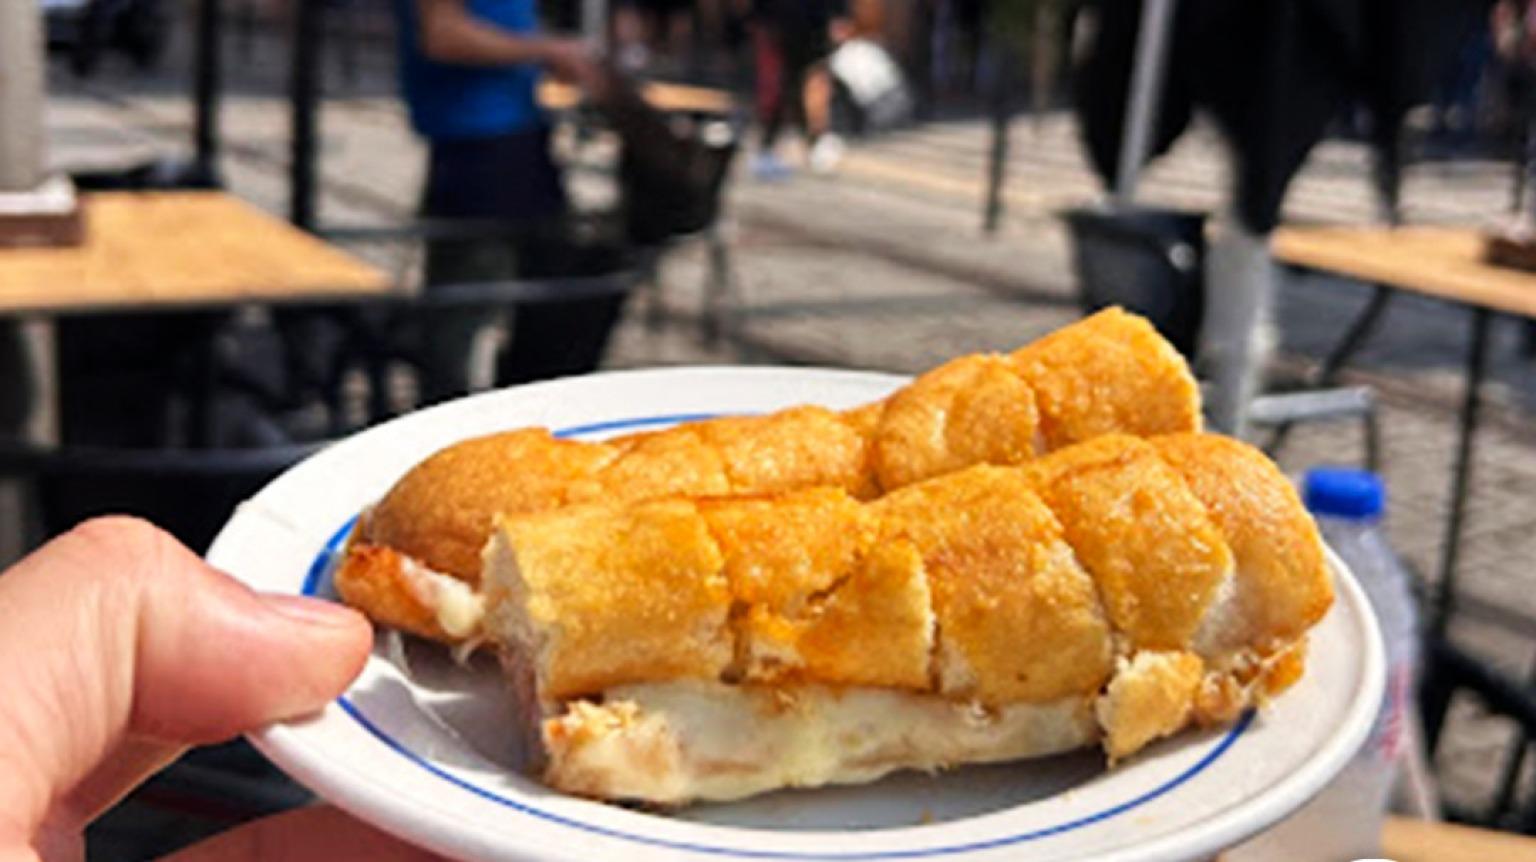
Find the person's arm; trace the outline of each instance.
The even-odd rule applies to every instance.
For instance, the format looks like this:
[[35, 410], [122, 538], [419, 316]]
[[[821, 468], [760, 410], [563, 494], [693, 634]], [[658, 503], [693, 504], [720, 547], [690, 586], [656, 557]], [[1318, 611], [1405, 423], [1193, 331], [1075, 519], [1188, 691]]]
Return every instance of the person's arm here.
[[434, 61], [451, 64], [490, 66], [537, 64], [548, 66], [557, 76], [590, 89], [599, 81], [600, 71], [587, 46], [581, 40], [515, 33], [478, 18], [466, 6], [465, 0], [415, 0], [418, 12], [419, 38], [423, 54]]

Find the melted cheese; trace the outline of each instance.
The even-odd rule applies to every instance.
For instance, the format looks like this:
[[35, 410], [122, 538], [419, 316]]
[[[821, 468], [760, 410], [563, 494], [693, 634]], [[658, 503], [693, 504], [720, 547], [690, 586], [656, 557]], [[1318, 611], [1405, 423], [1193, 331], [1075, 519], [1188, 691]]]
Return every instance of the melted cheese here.
[[434, 570], [409, 557], [402, 557], [402, 571], [409, 580], [421, 599], [433, 612], [439, 625], [446, 634], [455, 639], [469, 638], [479, 632], [485, 613], [485, 598], [468, 584], [458, 579]]
[[544, 744], [549, 756], [545, 779], [559, 790], [599, 798], [633, 800], [677, 806], [696, 800], [732, 800], [779, 788], [868, 782], [900, 769], [933, 771], [968, 763], [997, 762], [1058, 753], [1094, 743], [1100, 736], [1089, 702], [1072, 697], [1044, 704], [1018, 704], [992, 709], [935, 696], [885, 689], [804, 685], [776, 688], [729, 685], [705, 681], [679, 681], [618, 687], [607, 692], [602, 702], [578, 701], [543, 725]]

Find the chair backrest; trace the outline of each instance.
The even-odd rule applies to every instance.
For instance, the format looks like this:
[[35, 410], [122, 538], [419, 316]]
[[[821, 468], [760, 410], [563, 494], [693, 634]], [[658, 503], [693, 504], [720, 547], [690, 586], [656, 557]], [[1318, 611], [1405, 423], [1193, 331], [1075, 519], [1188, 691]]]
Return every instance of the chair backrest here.
[[151, 520], [195, 550], [204, 552], [237, 506], [286, 469], [317, 451], [324, 444], [299, 444], [247, 450], [114, 449], [83, 447], [44, 449], [8, 444], [0, 446], [0, 474], [30, 481], [38, 522], [34, 526], [44, 537], [56, 535], [89, 518], [109, 514], [131, 514]]
[[1431, 757], [1438, 747], [1453, 703], [1460, 696], [1470, 697], [1484, 714], [1512, 725], [1513, 734], [1505, 747], [1504, 759], [1491, 798], [1481, 805], [1470, 805], [1461, 800], [1442, 800], [1448, 819], [1487, 827], [1536, 834], [1536, 791], [1522, 787], [1536, 737], [1536, 692], [1531, 684], [1511, 678], [1481, 658], [1473, 657], [1444, 638], [1432, 636], [1427, 639], [1420, 697], [1426, 742]]

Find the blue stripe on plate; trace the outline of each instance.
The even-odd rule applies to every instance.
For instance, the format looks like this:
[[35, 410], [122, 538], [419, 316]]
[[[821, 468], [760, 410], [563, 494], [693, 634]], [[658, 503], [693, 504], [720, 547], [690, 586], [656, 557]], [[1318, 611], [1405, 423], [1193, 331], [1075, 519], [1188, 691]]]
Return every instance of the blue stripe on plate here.
[[[723, 857], [783, 860], [875, 860], [931, 858], [994, 849], [1038, 840], [1098, 824], [1143, 806], [1188, 782], [1223, 756], [1253, 723], [1255, 713], [1250, 710], [1242, 716], [1229, 732], [1195, 764], [1157, 787], [1127, 801], [1063, 823], [1023, 833], [983, 841], [920, 849], [860, 852], [802, 852], [746, 849], [671, 840], [620, 830], [578, 820], [512, 799], [454, 776], [409, 749], [370, 720], [355, 704], [343, 696], [336, 702], [360, 727], [411, 763], [442, 780], [492, 802], [530, 816], [588, 833], [671, 850]], [[567, 438], [606, 432], [654, 427], [711, 418], [713, 414], [682, 414], [619, 420], [572, 427], [553, 432], [556, 437]], [[328, 541], [308, 570], [302, 589], [304, 595], [316, 595], [357, 519], [354, 515]]]

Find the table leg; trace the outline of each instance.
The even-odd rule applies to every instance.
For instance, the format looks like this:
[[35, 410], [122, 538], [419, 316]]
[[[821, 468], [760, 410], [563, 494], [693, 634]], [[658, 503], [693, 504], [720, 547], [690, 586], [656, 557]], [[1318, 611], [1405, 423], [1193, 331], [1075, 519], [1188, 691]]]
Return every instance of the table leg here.
[[217, 176], [221, 143], [220, 130], [220, 103], [223, 75], [222, 52], [223, 0], [201, 0], [198, 6], [194, 77], [194, 142], [196, 163], [205, 176]]
[[1323, 359], [1314, 382], [1319, 386], [1331, 385], [1338, 374], [1374, 331], [1391, 298], [1391, 288], [1378, 284], [1373, 286], [1373, 292], [1366, 306], [1350, 325], [1344, 336], [1329, 354]]
[[[1340, 340], [1323, 359], [1310, 383], [1311, 387], [1320, 388], [1331, 386], [1339, 373], [1375, 330], [1391, 298], [1391, 288], [1377, 283], [1367, 304], [1351, 323]], [[1366, 438], [1368, 468], [1374, 471], [1379, 467], [1379, 445], [1373, 418], [1367, 420], [1368, 424]], [[1266, 452], [1275, 453], [1285, 442], [1294, 424], [1287, 421], [1276, 427], [1264, 448]]]
[[291, 132], [289, 177], [290, 183], [290, 222], [303, 229], [311, 230], [315, 227], [317, 211], [317, 163], [319, 142], [318, 131], [321, 86], [320, 69], [324, 28], [324, 4], [315, 0], [297, 3], [293, 9], [293, 35], [291, 44], [289, 87]]
[[1487, 308], [1472, 308], [1472, 325], [1468, 354], [1464, 397], [1459, 418], [1459, 435], [1451, 489], [1450, 509], [1443, 543], [1439, 579], [1434, 606], [1431, 630], [1438, 636], [1444, 635], [1455, 601], [1455, 580], [1468, 491], [1471, 479], [1473, 446], [1481, 404], [1479, 393], [1486, 371], [1489, 333], [1493, 315]]
[[731, 226], [718, 219], [708, 230], [706, 239], [707, 247], [706, 304], [703, 325], [703, 336], [706, 344], [716, 346], [734, 334], [739, 305], [731, 249]]
[[[13, 328], [8, 337], [15, 352], [3, 359], [8, 380], [0, 398], [0, 411], [6, 422], [0, 432], [27, 445], [41, 448], [56, 445], [58, 440], [58, 404], [57, 369], [54, 334], [51, 320], [37, 319], [22, 321], [0, 321], [0, 325]], [[41, 522], [27, 481], [24, 477], [0, 476], [0, 567], [7, 566], [29, 551], [37, 536], [36, 526]]]

